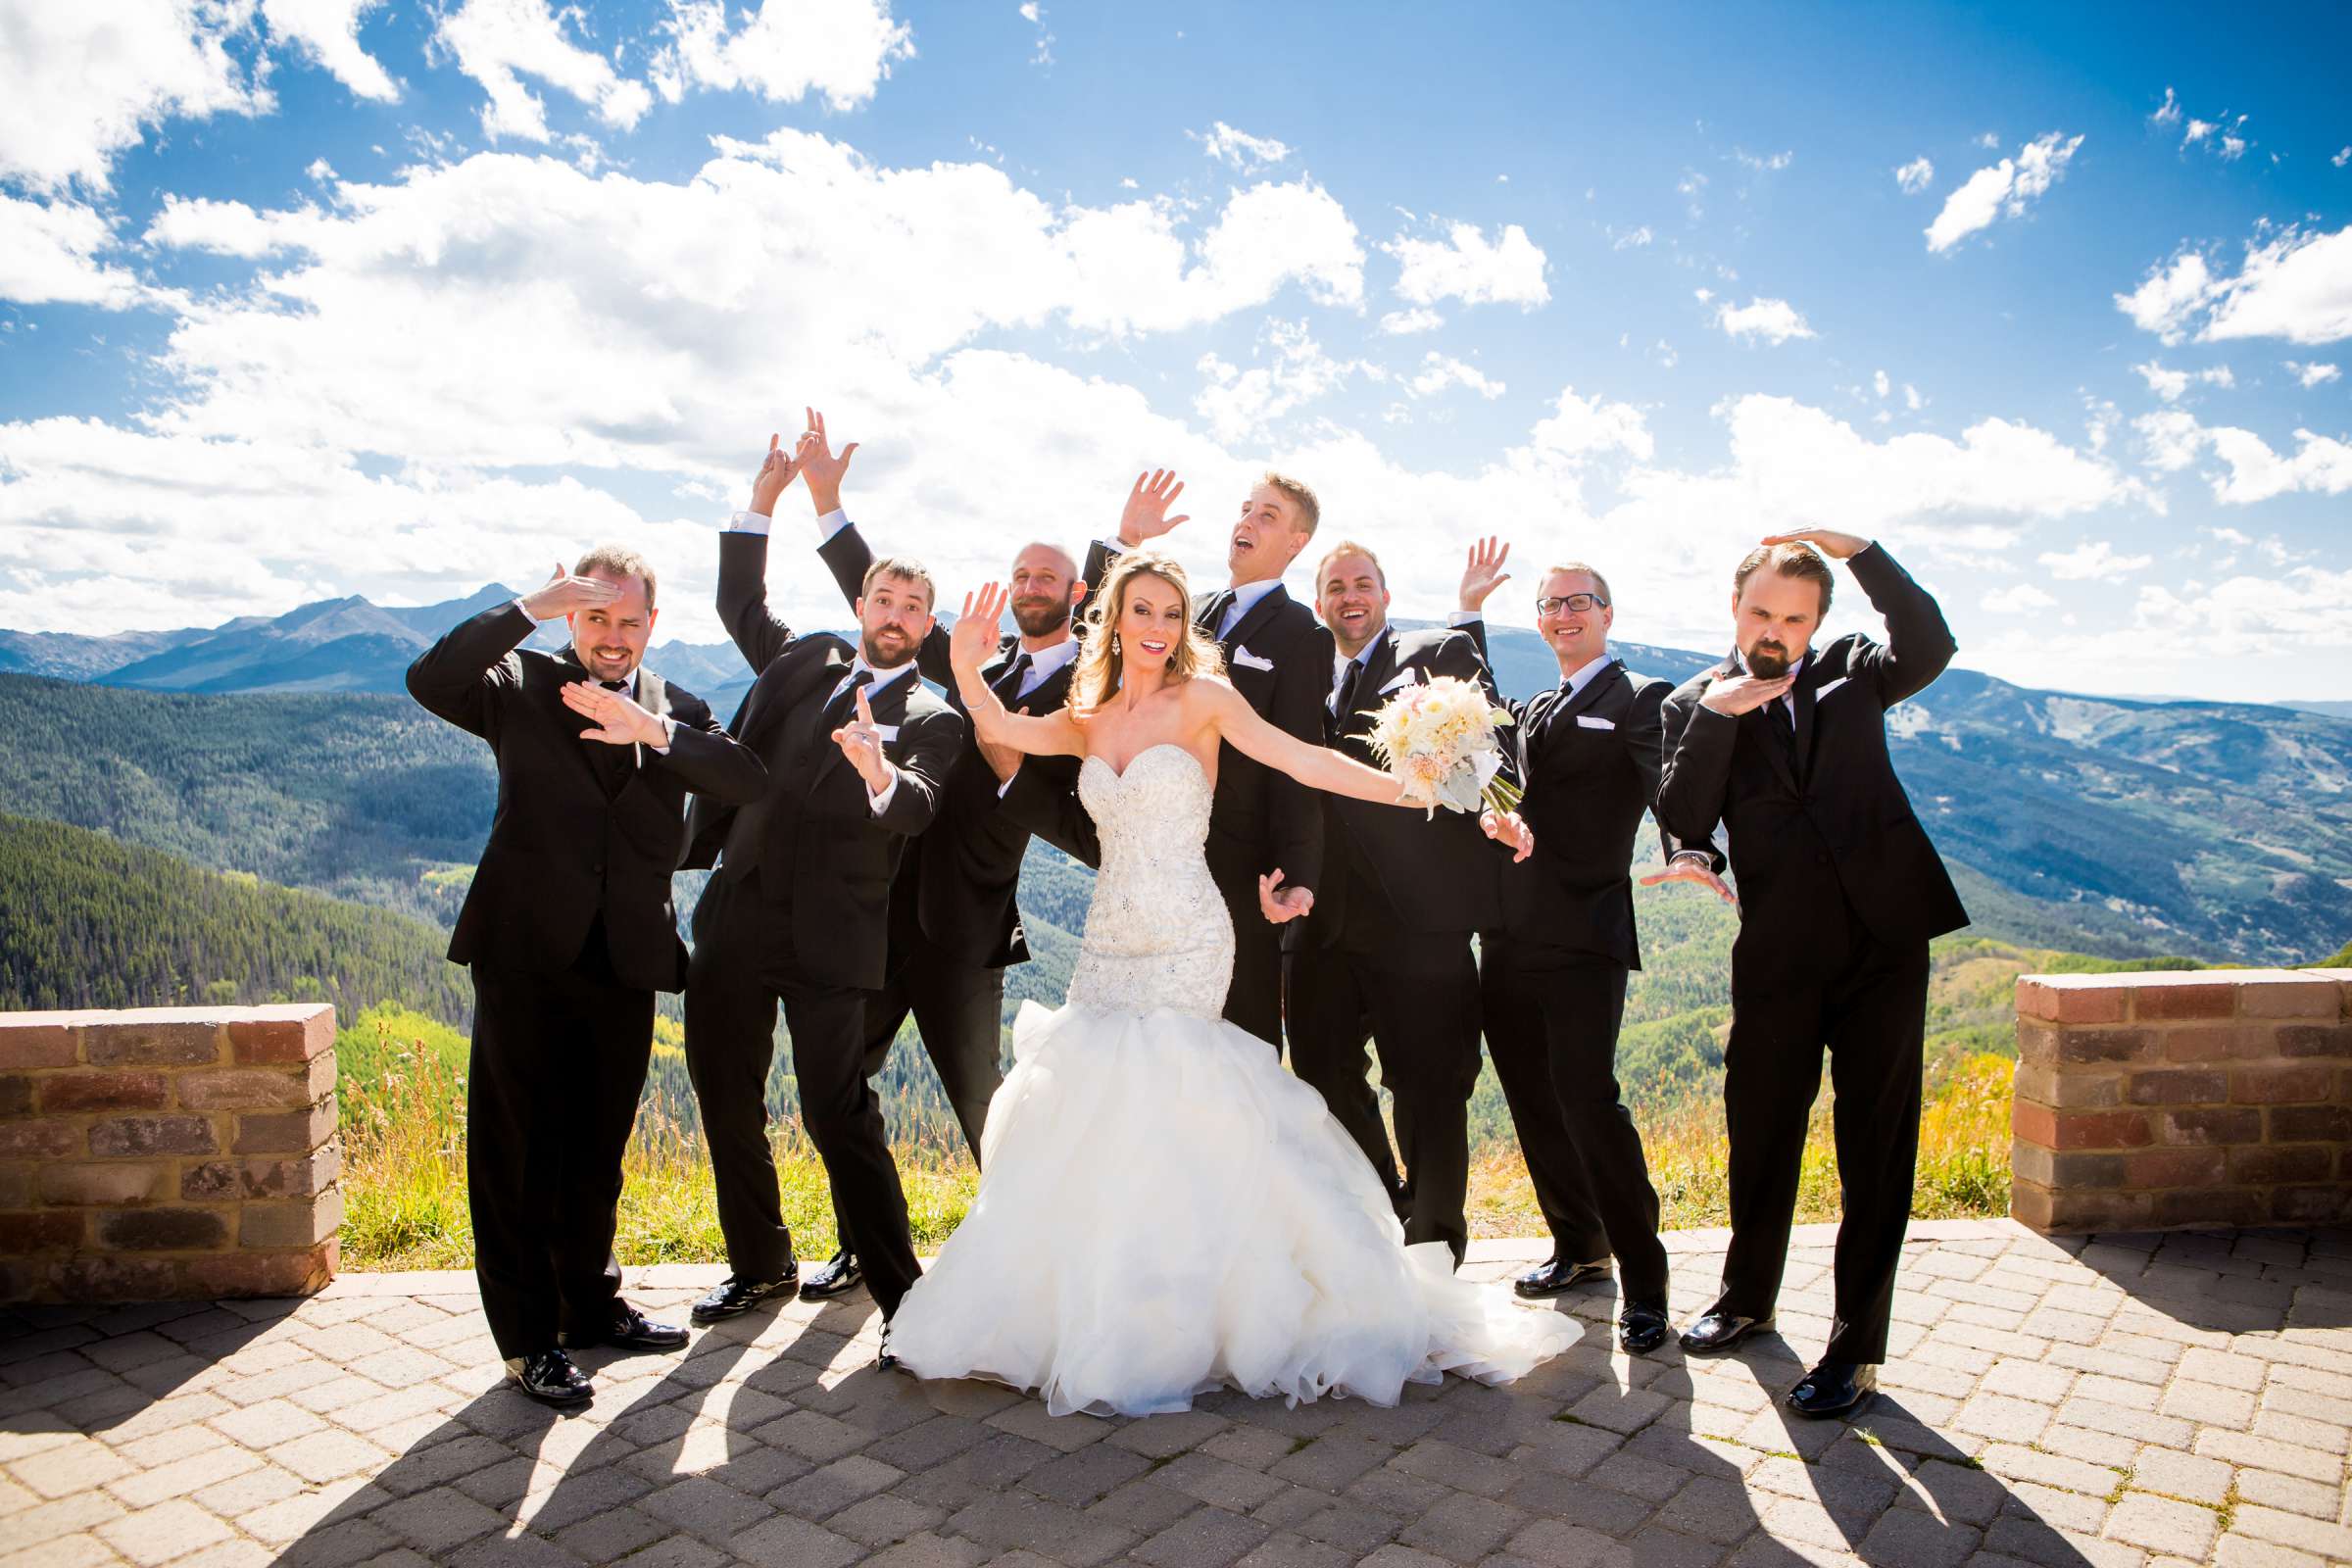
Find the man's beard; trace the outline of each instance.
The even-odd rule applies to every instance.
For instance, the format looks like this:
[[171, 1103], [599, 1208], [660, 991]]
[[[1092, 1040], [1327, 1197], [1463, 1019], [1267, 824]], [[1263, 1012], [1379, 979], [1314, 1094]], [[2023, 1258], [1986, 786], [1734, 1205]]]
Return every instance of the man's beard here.
[[1746, 656], [1746, 663], [1751, 674], [1764, 679], [1776, 679], [1788, 673], [1792, 663], [1784, 645], [1767, 640], [1750, 649]]
[[861, 638], [861, 653], [868, 665], [878, 669], [891, 669], [905, 663], [914, 655], [914, 644], [901, 633], [900, 640], [892, 651], [886, 652], [878, 646], [878, 632], [865, 632]]
[[1022, 635], [1030, 637], [1046, 636], [1065, 626], [1069, 621], [1072, 605], [1068, 598], [1054, 599], [1042, 595], [1014, 602], [1012, 612], [1014, 623]]

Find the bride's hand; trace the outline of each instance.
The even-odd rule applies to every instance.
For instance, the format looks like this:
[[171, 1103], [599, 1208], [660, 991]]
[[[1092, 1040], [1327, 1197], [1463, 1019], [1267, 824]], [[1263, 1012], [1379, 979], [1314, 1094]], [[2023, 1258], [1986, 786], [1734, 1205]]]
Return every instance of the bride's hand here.
[[950, 639], [950, 662], [959, 680], [968, 674], [976, 679], [989, 655], [996, 650], [1000, 640], [999, 618], [1009, 599], [1009, 593], [998, 584], [988, 583], [975, 594], [967, 593]]
[[1281, 924], [1311, 912], [1314, 897], [1310, 889], [1303, 886], [1282, 887], [1284, 872], [1278, 867], [1270, 874], [1259, 877], [1260, 909], [1265, 919], [1272, 924]]

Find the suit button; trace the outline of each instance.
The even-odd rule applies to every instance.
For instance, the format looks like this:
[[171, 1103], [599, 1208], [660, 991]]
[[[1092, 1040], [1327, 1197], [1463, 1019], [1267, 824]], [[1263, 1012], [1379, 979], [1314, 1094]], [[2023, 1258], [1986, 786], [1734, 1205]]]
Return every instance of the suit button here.
[[1830, 863], [1830, 856], [1825, 852], [1817, 852], [1815, 859], [1817, 864], [1826, 865]]

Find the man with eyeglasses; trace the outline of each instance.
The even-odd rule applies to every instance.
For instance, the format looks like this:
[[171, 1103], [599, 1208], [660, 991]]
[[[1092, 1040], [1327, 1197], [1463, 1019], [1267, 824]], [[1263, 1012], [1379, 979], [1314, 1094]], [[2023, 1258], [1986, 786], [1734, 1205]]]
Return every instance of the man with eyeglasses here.
[[[1526, 792], [1520, 812], [1537, 839], [1533, 858], [1503, 870], [1502, 924], [1481, 938], [1481, 990], [1486, 1035], [1553, 1244], [1552, 1258], [1514, 1282], [1522, 1298], [1551, 1298], [1607, 1273], [1613, 1256], [1620, 1274], [1619, 1343], [1630, 1354], [1653, 1351], [1668, 1336], [1668, 1261], [1657, 1232], [1660, 1212], [1639, 1135], [1622, 1101], [1612, 1068], [1630, 971], [1640, 966], [1630, 869], [1641, 818], [1655, 803], [1662, 761], [1662, 708], [1672, 683], [1629, 671], [1607, 649], [1614, 613], [1606, 578], [1581, 562], [1547, 569], [1535, 604], [1537, 628], [1556, 657], [1561, 683], [1513, 708], [1517, 770]], [[1484, 642], [1482, 605], [1503, 579], [1508, 547], [1492, 538], [1470, 549], [1456, 618]], [[1666, 866], [1642, 882], [1690, 881], [1730, 900], [1711, 848], [1686, 845], [1661, 827]]]

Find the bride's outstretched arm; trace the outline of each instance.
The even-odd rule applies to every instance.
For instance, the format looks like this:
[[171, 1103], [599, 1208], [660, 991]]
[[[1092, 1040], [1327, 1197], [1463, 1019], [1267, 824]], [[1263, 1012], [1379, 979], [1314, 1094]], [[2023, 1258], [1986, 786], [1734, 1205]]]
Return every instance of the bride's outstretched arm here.
[[1083, 755], [1083, 734], [1066, 708], [1045, 716], [1010, 713], [980, 673], [989, 654], [999, 646], [999, 617], [1010, 599], [1009, 591], [989, 583], [977, 595], [967, 594], [950, 640], [950, 661], [958, 694], [981, 741], [1034, 755]]
[[1359, 762], [1336, 750], [1302, 741], [1260, 717], [1229, 684], [1218, 678], [1201, 678], [1192, 682], [1207, 718], [1225, 741], [1247, 756], [1312, 788], [1377, 804], [1418, 807], [1423, 804], [1403, 799], [1400, 783], [1385, 772]]

